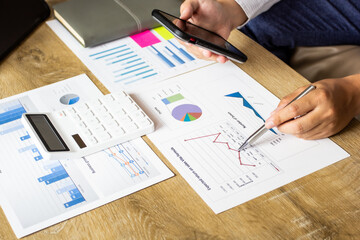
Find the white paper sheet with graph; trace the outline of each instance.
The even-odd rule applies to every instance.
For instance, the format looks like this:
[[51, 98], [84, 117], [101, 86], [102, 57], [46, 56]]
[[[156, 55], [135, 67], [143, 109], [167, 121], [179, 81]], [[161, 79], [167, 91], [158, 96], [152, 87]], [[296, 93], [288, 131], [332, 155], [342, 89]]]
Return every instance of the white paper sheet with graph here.
[[198, 59], [186, 51], [184, 47], [174, 38], [174, 36], [163, 27], [159, 27], [151, 30], [147, 30], [141, 33], [109, 42], [95, 47], [85, 48], [71, 35], [61, 23], [56, 20], [46, 22], [51, 28], [61, 39], [81, 60], [108, 89], [112, 91], [122, 89], [128, 91], [153, 84], [153, 83], [211, 64], [211, 62]]
[[249, 135], [261, 126], [272, 110], [276, 107], [279, 100], [231, 62], [223, 65], [219, 64], [209, 66], [166, 81], [142, 92], [138, 92], [137, 97], [146, 103], [148, 111], [158, 127], [156, 131], [148, 136], [212, 209], [217, 213], [226, 210], [299, 178], [344, 158], [349, 155], [330, 140], [308, 141], [298, 139], [289, 135], [282, 134], [275, 129], [269, 131], [253, 145], [240, 152], [236, 151]]
[[0, 100], [0, 181], [1, 205], [17, 237], [21, 237], [122, 197], [161, 181], [173, 175], [168, 169], [141, 138], [109, 148], [85, 158], [72, 160], [46, 161], [41, 155], [21, 123], [21, 115], [26, 112], [43, 112], [54, 111], [103, 95], [85, 74], [41, 88], [5, 99]]

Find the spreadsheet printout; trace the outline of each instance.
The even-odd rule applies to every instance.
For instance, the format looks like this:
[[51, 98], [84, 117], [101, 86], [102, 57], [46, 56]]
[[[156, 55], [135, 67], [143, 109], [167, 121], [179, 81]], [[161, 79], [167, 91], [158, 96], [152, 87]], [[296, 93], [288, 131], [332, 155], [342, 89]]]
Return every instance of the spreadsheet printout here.
[[54, 111], [86, 101], [103, 95], [85, 74], [11, 97], [0, 100], [0, 142], [2, 146], [0, 150], [0, 181], [1, 205], [17, 237], [21, 237], [105, 204], [154, 184], [174, 175], [161, 161], [144, 141], [140, 138], [117, 145], [81, 159], [67, 160], [45, 160], [40, 153], [21, 123], [21, 115], [26, 112], [40, 112]]

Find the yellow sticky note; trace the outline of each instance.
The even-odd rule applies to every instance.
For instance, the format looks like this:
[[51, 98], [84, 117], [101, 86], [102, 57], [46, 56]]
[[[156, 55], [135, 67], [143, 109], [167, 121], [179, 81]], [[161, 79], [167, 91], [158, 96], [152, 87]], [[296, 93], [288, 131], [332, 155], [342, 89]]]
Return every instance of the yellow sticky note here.
[[168, 40], [174, 38], [174, 37], [165, 27], [161, 26], [161, 27], [154, 28], [155, 31], [162, 37], [166, 40]]

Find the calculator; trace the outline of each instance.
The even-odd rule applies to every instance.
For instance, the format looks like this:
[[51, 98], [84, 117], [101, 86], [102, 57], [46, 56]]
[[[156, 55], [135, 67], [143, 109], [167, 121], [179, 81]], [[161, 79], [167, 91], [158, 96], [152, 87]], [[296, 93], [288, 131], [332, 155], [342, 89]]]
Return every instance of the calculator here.
[[33, 139], [44, 159], [54, 160], [80, 158], [113, 146], [133, 139], [145, 135], [154, 131], [154, 123], [126, 92], [120, 92], [108, 94], [92, 100], [62, 109], [62, 110], [49, 113], [25, 113], [22, 117], [22, 121], [31, 138]]

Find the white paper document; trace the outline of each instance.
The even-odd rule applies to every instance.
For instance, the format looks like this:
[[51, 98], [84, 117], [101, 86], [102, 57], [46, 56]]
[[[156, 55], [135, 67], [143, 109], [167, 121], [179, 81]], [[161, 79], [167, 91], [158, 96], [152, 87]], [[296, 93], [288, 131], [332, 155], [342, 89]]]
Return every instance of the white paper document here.
[[210, 207], [215, 213], [219, 213], [277, 188], [349, 156], [348, 154], [329, 139], [313, 141], [306, 141], [281, 133], [276, 129], [269, 131], [254, 144], [239, 153], [238, 148], [246, 138], [262, 125], [264, 121], [276, 107], [279, 100], [273, 95], [240, 69], [230, 62], [225, 64], [215, 64], [165, 81], [146, 89], [135, 91], [135, 96], [145, 105], [145, 109], [157, 126], [156, 131], [148, 135], [152, 141]]
[[0, 152], [0, 180], [1, 206], [7, 217], [17, 237], [22, 237], [39, 230], [137, 191], [173, 176], [173, 174], [161, 161], [141, 138], [112, 147], [82, 159], [70, 160], [48, 161], [44, 160], [21, 123], [20, 118], [24, 112], [47, 112], [57, 110], [89, 100], [94, 97], [98, 97], [102, 94], [85, 74], [79, 76], [21, 94], [0, 100], [0, 141], [1, 145]]
[[148, 136], [159, 149], [211, 208], [216, 213], [222, 212], [345, 158], [349, 155], [329, 139], [306, 141], [282, 134], [276, 128], [269, 131], [254, 144], [239, 153], [237, 150], [247, 137], [262, 125], [264, 121], [276, 107], [279, 100], [244, 72], [230, 62], [223, 64], [213, 64], [196, 59], [184, 50], [184, 48], [160, 29], [148, 31], [138, 36], [125, 38], [93, 48], [84, 49], [66, 30], [58, 21], [51, 21], [47, 23], [65, 43], [88, 67], [111, 92], [122, 88], [132, 95], [156, 124], [156, 131]]
[[145, 31], [141, 33], [106, 43], [95, 47], [85, 48], [73, 37], [61, 23], [56, 20], [52, 20], [47, 22], [50, 27], [58, 36], [80, 59], [108, 89], [121, 89], [128, 90], [146, 86], [165, 79], [211, 64], [211, 62], [198, 59], [186, 51], [184, 47], [163, 27], [159, 27], [154, 29]]

